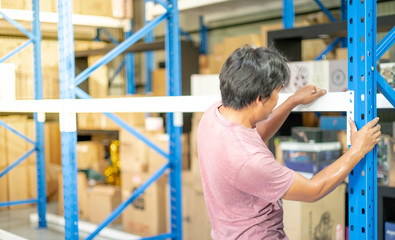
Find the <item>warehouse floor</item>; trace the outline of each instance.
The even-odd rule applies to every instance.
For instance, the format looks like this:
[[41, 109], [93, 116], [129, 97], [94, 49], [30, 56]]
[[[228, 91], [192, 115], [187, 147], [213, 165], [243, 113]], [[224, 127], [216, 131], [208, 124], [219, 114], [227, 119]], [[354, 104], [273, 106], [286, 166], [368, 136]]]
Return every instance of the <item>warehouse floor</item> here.
[[[58, 226], [56, 227], [52, 226], [47, 228], [41, 229], [37, 229], [37, 223], [30, 220], [30, 216], [37, 213], [37, 206], [32, 206], [30, 207], [25, 207], [20, 209], [6, 210], [0, 210], [0, 230], [22, 237], [20, 240], [26, 239], [33, 240], [55, 240], [59, 239], [63, 240], [64, 238], [63, 226]], [[58, 202], [52, 202], [47, 204], [47, 214], [58, 214]], [[9, 240], [9, 237], [3, 236], [0, 231], [0, 240]], [[116, 225], [112, 228], [119, 230], [123, 227]], [[80, 239], [85, 239], [86, 235], [80, 233]], [[98, 237], [94, 239], [109, 239], [107, 238]]]

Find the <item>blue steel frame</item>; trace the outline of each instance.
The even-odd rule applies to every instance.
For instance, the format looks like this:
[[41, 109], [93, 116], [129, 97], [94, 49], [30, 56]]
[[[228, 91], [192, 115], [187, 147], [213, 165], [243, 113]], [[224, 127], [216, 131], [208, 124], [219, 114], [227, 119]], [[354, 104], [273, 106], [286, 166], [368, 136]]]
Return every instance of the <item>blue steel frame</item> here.
[[[64, 0], [58, 0], [59, 23], [58, 32], [60, 59], [60, 84], [61, 98], [65, 99], [79, 97], [84, 99], [92, 97], [77, 87], [82, 82], [94, 71], [101, 66], [107, 63], [123, 52], [159, 24], [163, 20], [167, 19], [165, 41], [166, 63], [166, 80], [167, 94], [171, 96], [181, 96], [180, 38], [177, 0], [164, 1], [160, 0], [154, 0], [165, 8], [168, 12], [145, 24], [145, 26], [123, 41], [101, 59], [75, 77], [74, 49], [73, 44], [74, 38], [71, 18], [72, 8], [72, 1]], [[169, 149], [169, 154], [162, 150], [148, 139], [115, 115], [111, 113], [105, 113], [106, 116], [138, 138], [169, 160], [166, 164], [159, 169], [126, 200], [113, 211], [86, 239], [92, 239], [105, 227], [109, 224], [132, 202], [152, 183], [158, 179], [169, 169], [170, 201], [170, 212], [171, 232], [156, 236], [151, 239], [182, 239], [181, 185], [181, 149], [182, 115], [178, 113], [167, 113], [167, 127], [170, 138]], [[76, 130], [75, 113], [69, 112], [60, 113], [62, 146], [62, 156], [64, 189], [65, 239], [78, 239], [78, 204], [76, 180], [77, 171], [76, 160]]]
[[[135, 94], [136, 92], [135, 79], [135, 58], [133, 53], [126, 53], [125, 56], [124, 60], [125, 68], [126, 90], [126, 94]], [[134, 27], [134, 23], [133, 20], [130, 20], [130, 28], [126, 31], [124, 33], [124, 38], [126, 39], [132, 36], [133, 31]]]
[[[37, 180], [37, 198], [32, 199], [4, 202], [0, 203], [0, 207], [7, 206], [37, 203], [39, 221], [38, 222], [38, 227], [43, 228], [47, 227], [46, 216], [46, 190], [45, 167], [44, 140], [44, 127], [45, 115], [42, 113], [33, 113], [35, 124], [36, 142], [30, 139], [17, 131], [2, 121], [0, 121], [0, 126], [4, 127], [31, 144], [35, 147], [28, 151], [3, 170], [0, 174], [0, 178], [18, 165], [34, 152], [36, 152]], [[33, 16], [32, 25], [32, 32], [29, 31], [16, 21], [10, 18], [0, 11], [0, 15], [28, 37], [28, 40], [5, 56], [0, 59], [0, 63], [5, 61], [26, 47], [31, 43], [33, 44], [34, 62], [34, 99], [38, 100], [43, 98], [42, 87], [41, 47], [41, 33], [39, 11], [39, 0], [32, 0], [32, 12]]]
[[[366, 124], [377, 116], [376, 99], [376, 33], [377, 29], [376, 16], [376, 1], [352, 1], [350, 0], [348, 4], [348, 74], [349, 80], [348, 85], [350, 90], [354, 91], [354, 120], [358, 129], [362, 128]], [[349, 233], [350, 239], [377, 239], [377, 168], [377, 149], [375, 148], [365, 156], [350, 173], [349, 178]]]
[[[153, 51], [147, 51], [145, 54], [145, 63], [146, 75], [145, 92], [147, 93], [151, 93], [152, 91], [152, 73], [154, 69], [154, 55]], [[145, 36], [144, 40], [147, 44], [154, 41], [154, 33], [153, 31], [149, 31]], [[146, 9], [146, 5], [148, 2], [152, 2], [152, 0], [144, 0], [144, 10], [145, 10]], [[147, 11], [144, 11], [144, 15], [145, 23], [146, 24], [147, 24], [151, 21], [146, 19], [145, 12]]]

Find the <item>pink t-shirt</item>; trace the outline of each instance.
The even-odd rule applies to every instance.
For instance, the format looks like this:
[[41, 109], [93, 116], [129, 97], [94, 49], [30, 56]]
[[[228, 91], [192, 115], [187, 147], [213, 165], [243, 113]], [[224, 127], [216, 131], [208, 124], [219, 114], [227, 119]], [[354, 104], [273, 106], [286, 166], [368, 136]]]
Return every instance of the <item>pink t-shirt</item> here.
[[257, 131], [229, 121], [220, 114], [218, 108], [222, 103], [216, 103], [207, 110], [200, 122], [197, 135], [199, 160], [205, 199], [212, 227], [211, 237], [216, 240], [231, 239], [288, 239], [283, 229], [283, 215], [281, 197], [285, 194], [292, 184], [294, 179], [294, 172], [278, 163], [259, 135]]

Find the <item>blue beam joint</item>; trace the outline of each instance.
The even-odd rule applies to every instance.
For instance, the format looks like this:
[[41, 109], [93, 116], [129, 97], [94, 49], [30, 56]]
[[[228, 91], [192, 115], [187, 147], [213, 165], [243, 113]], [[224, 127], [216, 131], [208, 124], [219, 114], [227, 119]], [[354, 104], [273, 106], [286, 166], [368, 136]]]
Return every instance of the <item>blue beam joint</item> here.
[[0, 10], [0, 15], [7, 21], [13, 25], [20, 31], [30, 39], [32, 39], [32, 41], [35, 37], [33, 34], [20, 24], [16, 21], [10, 18], [5, 14], [1, 11]]
[[335, 22], [337, 21], [336, 19], [330, 12], [323, 4], [320, 0], [314, 0], [315, 2], [327, 16], [330, 20], [331, 22]]
[[208, 29], [204, 22], [203, 16], [200, 16], [199, 20], [200, 24], [200, 41], [201, 39], [200, 46], [200, 53], [203, 54], [207, 54], [208, 51], [207, 50], [208, 31]]
[[34, 40], [30, 39], [28, 40], [13, 50], [5, 56], [0, 59], [0, 63], [2, 63], [10, 58], [14, 55], [21, 51], [22, 50], [30, 44], [34, 42], [32, 41]]
[[[45, 117], [45, 113], [33, 113], [33, 117], [35, 122], [36, 142], [36, 168], [37, 190], [37, 201], [38, 223], [38, 228], [47, 228], [46, 215], [46, 199], [46, 188], [45, 153], [44, 125]], [[32, 32], [35, 38], [33, 42], [34, 62], [34, 99], [37, 100], [43, 99], [42, 67], [41, 64], [41, 41], [42, 39], [41, 32], [40, 13], [39, 0], [32, 0]]]
[[183, 29], [180, 28], [180, 31], [181, 35], [185, 37], [188, 41], [193, 42], [193, 40], [191, 36], [188, 32], [183, 30]]
[[376, 49], [376, 59], [380, 59], [390, 47], [394, 44], [395, 40], [395, 27], [393, 27], [388, 33], [380, 42], [377, 46]]
[[127, 207], [137, 199], [140, 195], [144, 193], [147, 188], [154, 182], [158, 180], [166, 171], [169, 167], [169, 163], [167, 163], [164, 165], [159, 169], [147, 180], [136, 189], [130, 197], [123, 202], [105, 219], [99, 224], [96, 230], [89, 235], [86, 239], [86, 240], [90, 240], [97, 236], [101, 230], [113, 222], [122, 212]]
[[[126, 88], [126, 94], [135, 94], [136, 92], [135, 77], [135, 61], [134, 54], [132, 53], [126, 53], [124, 57], [125, 70]], [[134, 24], [133, 20], [130, 20], [130, 29], [124, 32], [124, 38], [126, 39], [133, 35]]]
[[283, 24], [285, 29], [292, 28], [294, 27], [295, 17], [294, 5], [294, 1], [292, 0], [283, 0]]
[[342, 41], [342, 38], [341, 37], [337, 37], [314, 59], [316, 60], [320, 60], [324, 59], [325, 56], [335, 48], [338, 43]]
[[0, 178], [2, 177], [10, 171], [21, 163], [28, 157], [33, 153], [34, 153], [36, 149], [34, 148], [28, 151], [16, 160], [11, 164], [7, 166], [4, 170], [0, 172]]
[[0, 202], [0, 207], [4, 207], [20, 205], [29, 204], [36, 204], [38, 200], [36, 199], [27, 199], [25, 200], [20, 200], [5, 202]]
[[[111, 113], [102, 113], [118, 125], [136, 137], [158, 153], [164, 157], [168, 159], [169, 158], [169, 154], [168, 154], [150, 140], [140, 133], [117, 116], [115, 114]], [[82, 99], [91, 99], [93, 98], [79, 88], [77, 87], [76, 86], [75, 91], [75, 92], [78, 97]]]
[[160, 23], [167, 17], [168, 13], [165, 13], [146, 25], [127, 39], [118, 45], [113, 49], [96, 62], [79, 74], [75, 79], [74, 85], [77, 86], [87, 79], [91, 73], [100, 67], [106, 64], [122, 53], [128, 48], [135, 43], [149, 31], [150, 31]]

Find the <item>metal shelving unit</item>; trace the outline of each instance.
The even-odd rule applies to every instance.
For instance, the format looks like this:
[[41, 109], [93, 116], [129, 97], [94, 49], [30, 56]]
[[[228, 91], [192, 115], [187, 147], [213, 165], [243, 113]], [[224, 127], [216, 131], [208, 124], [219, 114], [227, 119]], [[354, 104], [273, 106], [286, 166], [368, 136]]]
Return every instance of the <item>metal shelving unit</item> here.
[[[38, 218], [39, 216], [38, 227], [43, 228], [47, 226], [46, 217], [46, 189], [45, 166], [44, 143], [44, 129], [45, 115], [39, 111], [33, 114], [35, 125], [35, 131], [36, 137], [35, 141], [32, 140], [0, 120], [0, 125], [11, 131], [34, 146], [33, 148], [20, 157], [7, 167], [0, 173], [0, 178], [17, 166], [33, 153], [36, 152], [37, 182], [37, 198], [32, 199], [4, 202], [0, 203], [0, 207], [27, 204], [37, 204]], [[5, 61], [22, 50], [29, 45], [33, 43], [34, 59], [33, 71], [34, 73], [34, 99], [38, 100], [43, 98], [41, 55], [41, 34], [40, 23], [39, 0], [32, 0], [32, 10], [28, 16], [32, 24], [32, 31], [30, 31], [25, 28], [19, 23], [11, 18], [5, 11], [1, 10], [0, 13], [1, 17], [16, 27], [20, 31], [27, 36], [29, 40], [24, 43], [5, 56], [0, 59], [1, 63]]]
[[[61, 99], [73, 99], [77, 96], [83, 99], [90, 99], [90, 96], [77, 87], [81, 83], [96, 69], [112, 60], [149, 32], [163, 20], [167, 20], [166, 28], [167, 32], [165, 40], [166, 60], [167, 96], [181, 96], [180, 65], [180, 47], [178, 13], [177, 1], [156, 1], [167, 11], [148, 23], [109, 52], [101, 59], [74, 78], [74, 43], [72, 17], [72, 2], [67, 0], [58, 1], [59, 22], [58, 27], [58, 35], [60, 50], [60, 79]], [[169, 153], [165, 152], [133, 128], [111, 113], [105, 113], [106, 116], [150, 146], [170, 161], [163, 166], [144, 183], [126, 200], [109, 215], [87, 239], [93, 239], [103, 228], [109, 224], [132, 202], [142, 194], [149, 185], [169, 170], [171, 225], [171, 232], [160, 235], [155, 239], [182, 239], [181, 192], [181, 144], [180, 139], [182, 131], [182, 113], [167, 113], [167, 128], [170, 136]], [[76, 179], [77, 174], [76, 155], [76, 111], [70, 108], [60, 112], [60, 125], [62, 145], [63, 180], [64, 184], [65, 223], [66, 239], [78, 239], [78, 205]]]

